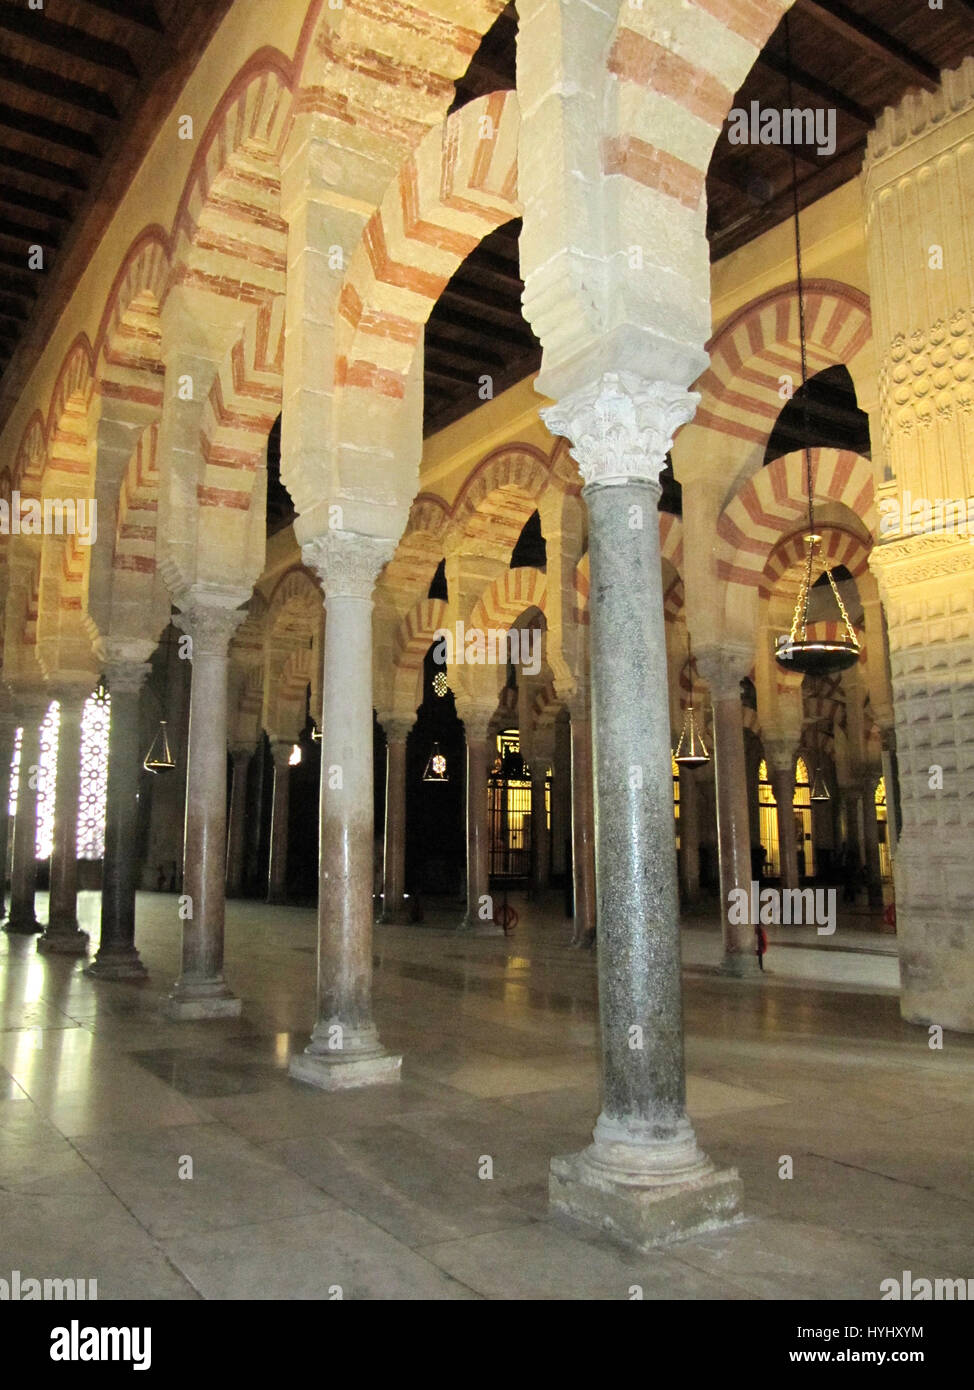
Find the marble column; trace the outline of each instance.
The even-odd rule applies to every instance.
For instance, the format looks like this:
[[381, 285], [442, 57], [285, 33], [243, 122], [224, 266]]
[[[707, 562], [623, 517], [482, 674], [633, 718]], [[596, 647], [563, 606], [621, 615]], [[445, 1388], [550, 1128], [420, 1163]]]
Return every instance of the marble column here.
[[239, 607], [249, 596], [241, 591], [187, 593], [175, 621], [192, 639], [192, 672], [189, 721], [182, 894], [179, 900], [182, 925], [182, 969], [169, 997], [167, 1013], [175, 1020], [197, 1020], [239, 1016], [243, 1002], [232, 993], [224, 977], [224, 938], [227, 829], [226, 820], [227, 692], [229, 641], [245, 615]]
[[320, 575], [325, 596], [326, 619], [323, 664], [318, 931], [317, 1019], [307, 1048], [290, 1059], [290, 1075], [326, 1090], [399, 1080], [402, 1056], [388, 1053], [380, 1042], [372, 1011], [372, 974], [374, 848], [372, 650], [372, 597], [376, 577], [395, 551], [394, 541], [334, 530], [303, 545], [303, 561]]
[[572, 862], [574, 911], [572, 946], [593, 945], [596, 933], [596, 900], [594, 802], [592, 763], [592, 735], [589, 709], [586, 701], [576, 700], [571, 703]]
[[794, 781], [793, 764], [777, 765], [768, 762], [769, 777], [776, 804], [779, 846], [781, 888], [794, 889], [799, 886], [796, 829], [794, 809]]
[[861, 789], [863, 836], [862, 844], [868, 902], [869, 908], [879, 908], [883, 906], [883, 899], [878, 827], [876, 815], [875, 792], [879, 777], [879, 770], [864, 777]]
[[267, 896], [267, 903], [285, 903], [287, 898], [287, 872], [289, 817], [290, 759], [294, 743], [286, 740], [273, 739], [271, 743], [271, 750], [274, 767]]
[[120, 647], [110, 651], [104, 667], [111, 698], [109, 730], [108, 774], [106, 800], [105, 848], [102, 876], [101, 930], [98, 952], [84, 973], [102, 979], [140, 979], [147, 974], [135, 944], [135, 919], [137, 872], [133, 835], [137, 814], [139, 774], [144, 752], [140, 746], [140, 691], [150, 669], [146, 658], [151, 654], [152, 643], [134, 643], [128, 652]]
[[728, 645], [721, 648], [706, 648], [698, 654], [698, 666], [710, 686], [713, 712], [714, 748], [718, 833], [718, 847], [723, 945], [722, 973], [734, 976], [755, 977], [761, 974], [755, 952], [754, 924], [731, 922], [732, 892], [744, 890], [750, 903], [750, 884], [752, 880], [751, 847], [746, 766], [740, 692], [740, 682], [747, 671], [750, 652], [742, 647]]
[[227, 845], [226, 895], [237, 898], [242, 895], [244, 879], [247, 814], [247, 792], [248, 776], [253, 750], [250, 746], [236, 746], [231, 749], [232, 771], [232, 784]]
[[484, 936], [501, 936], [505, 929], [494, 921], [493, 900], [490, 890], [489, 869], [488, 780], [492, 749], [488, 735], [493, 709], [463, 706], [457, 709], [464, 723], [466, 738], [466, 862], [467, 910], [459, 929]]
[[380, 921], [390, 924], [404, 924], [410, 920], [405, 901], [406, 795], [406, 741], [413, 721], [390, 718], [383, 721], [387, 742], [383, 877], [383, 904]]
[[699, 868], [699, 842], [700, 793], [697, 783], [694, 769], [681, 766], [679, 776], [680, 798], [680, 841], [679, 866], [685, 906], [691, 907], [699, 901], [700, 893]]
[[550, 840], [546, 802], [548, 763], [546, 758], [535, 756], [530, 763], [531, 801], [531, 896], [539, 900], [547, 890], [550, 880]]
[[569, 439], [585, 480], [591, 568], [590, 642], [595, 804], [595, 849], [598, 908], [602, 1107], [590, 1146], [584, 1152], [551, 1160], [549, 1192], [553, 1208], [642, 1250], [723, 1223], [736, 1213], [741, 1193], [736, 1171], [718, 1172], [698, 1147], [686, 1112], [677, 882], [673, 838], [671, 750], [657, 507], [661, 491], [658, 478], [677, 426], [691, 417], [696, 397], [668, 383], [646, 381], [628, 373], [612, 373], [542, 412], [551, 431]]
[[49, 924], [38, 942], [40, 952], [82, 955], [86, 953], [89, 936], [79, 928], [77, 917], [77, 834], [80, 782], [81, 721], [85, 702], [92, 691], [87, 684], [83, 688], [71, 687], [61, 688], [56, 693], [60, 706], [53, 840], [50, 875]]
[[15, 732], [17, 725], [16, 717], [11, 713], [5, 713], [0, 716], [0, 920], [6, 916], [7, 866], [10, 840], [11, 822], [9, 815], [9, 803], [11, 771]]
[[40, 725], [46, 714], [48, 703], [39, 701], [25, 705], [22, 716], [22, 737], [16, 813], [14, 820], [14, 837], [9, 910], [4, 929], [9, 933], [30, 935], [41, 930], [35, 915], [37, 805], [37, 775], [40, 753]]

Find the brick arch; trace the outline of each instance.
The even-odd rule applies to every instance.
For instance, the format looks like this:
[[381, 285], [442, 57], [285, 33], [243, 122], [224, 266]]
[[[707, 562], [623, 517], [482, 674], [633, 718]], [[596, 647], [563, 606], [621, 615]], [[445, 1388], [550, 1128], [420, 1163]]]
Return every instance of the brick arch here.
[[451, 511], [449, 529], [457, 539], [470, 535], [476, 516], [489, 514], [491, 498], [500, 494], [521, 499], [523, 513], [522, 526], [537, 507], [538, 500], [550, 480], [550, 457], [533, 445], [518, 443], [503, 446], [484, 457], [470, 475], [460, 492]]
[[[843, 565], [854, 578], [867, 571], [871, 546], [856, 532], [842, 525], [827, 523], [822, 525], [816, 524], [816, 531], [823, 539], [817, 551], [817, 558], [831, 570]], [[805, 539], [808, 528], [802, 528], [783, 538], [775, 545], [768, 557], [759, 586], [761, 597], [771, 596], [785, 572], [804, 565], [808, 554]]]
[[396, 632], [394, 643], [393, 706], [397, 712], [412, 714], [420, 701], [422, 674], [426, 654], [437, 630], [444, 626], [448, 612], [447, 605], [443, 600], [424, 598], [415, 604], [403, 617]]
[[506, 571], [490, 584], [473, 607], [470, 619], [470, 627], [484, 629], [510, 628], [528, 608], [534, 607], [544, 614], [547, 602], [547, 580], [543, 571], [529, 567]]
[[[710, 366], [694, 385], [702, 397], [693, 423], [764, 448], [787, 398], [781, 396], [781, 376], [789, 376], [794, 390], [801, 385], [800, 342], [797, 285], [790, 282], [758, 298], [735, 313], [709, 343]], [[812, 279], [804, 284], [808, 375], [838, 364], [850, 365], [872, 338], [868, 296], [836, 280]]]
[[69, 408], [76, 411], [81, 404], [86, 412], [94, 387], [94, 355], [88, 336], [82, 332], [77, 336], [65, 355], [56, 379], [49, 406], [45, 433], [49, 444], [52, 440], [52, 433], [57, 429], [64, 414]]
[[500, 91], [467, 104], [432, 131], [403, 161], [397, 177], [367, 224], [361, 242], [351, 258], [339, 300], [339, 329], [335, 368], [336, 386], [371, 391], [401, 401], [416, 351], [432, 309], [452, 275], [487, 233], [521, 214], [516, 192], [516, 161], [519, 120], [516, 94]]
[[677, 573], [682, 573], [683, 565], [683, 527], [681, 518], [671, 513], [658, 512], [661, 558], [670, 562]]
[[25, 494], [39, 496], [46, 458], [46, 429], [40, 410], [35, 409], [24, 430], [15, 460], [12, 479], [13, 486]]
[[152, 424], [141, 434], [121, 481], [112, 567], [116, 572], [125, 571], [131, 574], [154, 575], [156, 570], [156, 542], [159, 484], [158, 453], [158, 424]]
[[[804, 475], [804, 454], [796, 451], [758, 470], [740, 487], [718, 518], [716, 553], [719, 578], [748, 586], [760, 586], [769, 556], [781, 538], [799, 528], [807, 510]], [[830, 449], [811, 450], [814, 499], [816, 503], [834, 502], [843, 505], [862, 522], [868, 534], [874, 531], [872, 512], [874, 502], [873, 469], [870, 461], [853, 452]]]
[[169, 238], [161, 227], [153, 225], [145, 228], [129, 247], [109, 292], [95, 344], [97, 389], [102, 397], [118, 403], [118, 408], [133, 407], [161, 411], [162, 401], [161, 333], [159, 315], [170, 276]]
[[278, 582], [268, 600], [265, 623], [268, 637], [272, 636], [276, 628], [283, 618], [297, 617], [303, 620], [307, 617], [309, 632], [315, 632], [322, 607], [322, 596], [321, 589], [308, 570], [298, 564], [285, 573]]

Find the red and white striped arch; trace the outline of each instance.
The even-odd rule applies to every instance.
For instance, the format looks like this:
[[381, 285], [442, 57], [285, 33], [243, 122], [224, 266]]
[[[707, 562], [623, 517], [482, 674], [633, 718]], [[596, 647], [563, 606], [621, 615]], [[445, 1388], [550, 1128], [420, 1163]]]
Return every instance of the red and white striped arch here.
[[403, 162], [398, 176], [367, 224], [361, 243], [352, 256], [339, 299], [339, 345], [335, 363], [335, 384], [402, 400], [415, 351], [435, 302], [460, 264], [489, 232], [520, 214], [516, 190], [516, 162], [519, 119], [516, 94], [500, 91], [467, 104], [432, 131]]
[[158, 424], [143, 430], [121, 482], [114, 552], [112, 563], [114, 570], [143, 575], [154, 575], [156, 570], [156, 547], [159, 477], [157, 453], [158, 439]]
[[394, 650], [393, 707], [396, 713], [403, 716], [412, 715], [422, 698], [422, 673], [425, 657], [437, 630], [444, 627], [448, 616], [447, 604], [443, 600], [426, 598], [415, 604], [403, 617], [396, 632]]
[[[710, 366], [694, 385], [702, 397], [693, 423], [764, 448], [788, 397], [782, 391], [796, 391], [801, 383], [799, 315], [796, 285], [787, 284], [758, 298], [731, 317], [709, 343]], [[836, 281], [813, 279], [804, 284], [808, 370], [809, 376], [839, 363], [852, 368], [858, 355], [869, 343], [871, 332], [868, 299], [862, 292]]]
[[522, 567], [505, 572], [489, 585], [473, 608], [470, 619], [470, 627], [483, 629], [509, 629], [527, 609], [534, 607], [544, 614], [547, 602], [547, 578], [541, 570], [530, 567]]
[[[819, 568], [834, 569], [843, 565], [854, 578], [866, 572], [871, 546], [860, 534], [846, 527], [833, 524], [816, 525], [816, 531], [822, 538], [816, 553]], [[761, 597], [768, 597], [778, 588], [782, 577], [791, 572], [795, 576], [804, 566], [807, 558], [806, 529], [795, 532], [779, 541], [768, 557], [759, 586]]]
[[96, 343], [97, 355], [96, 372], [97, 388], [104, 402], [111, 402], [108, 412], [115, 418], [128, 416], [143, 420], [145, 411], [157, 415], [162, 409], [164, 369], [161, 358], [161, 332], [159, 316], [170, 276], [169, 239], [159, 226], [149, 226], [136, 238], [126, 255], [111, 288]]
[[[718, 576], [727, 581], [760, 588], [768, 560], [780, 540], [800, 527], [807, 512], [803, 453], [794, 453], [778, 459], [754, 473], [739, 489], [718, 518], [716, 551]], [[869, 535], [873, 530], [873, 471], [871, 461], [850, 451], [819, 449], [811, 450], [813, 491], [815, 503], [838, 503], [860, 520]]]

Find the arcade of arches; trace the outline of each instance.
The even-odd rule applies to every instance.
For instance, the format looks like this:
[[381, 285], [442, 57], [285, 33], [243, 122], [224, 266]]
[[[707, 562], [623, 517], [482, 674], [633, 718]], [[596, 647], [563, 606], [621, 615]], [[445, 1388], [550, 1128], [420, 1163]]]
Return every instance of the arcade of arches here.
[[[553, 1209], [641, 1248], [732, 1222], [747, 1199], [736, 1172], [704, 1154], [686, 1113], [681, 989], [681, 913], [722, 935], [714, 979], [725, 992], [773, 990], [730, 903], [739, 887], [836, 888], [844, 926], [899, 954], [899, 1008], [924, 1047], [931, 1024], [952, 1035], [974, 1032], [974, 555], [966, 530], [942, 526], [943, 499], [974, 500], [974, 57], [962, 55], [875, 119], [861, 165], [801, 211], [804, 282], [800, 306], [791, 222], [778, 218], [710, 263], [707, 171], [728, 112], [789, 7], [784, 0], [593, 5], [517, 0], [516, 82], [463, 92], [464, 75], [484, 63], [502, 0], [362, 6], [230, 4], [111, 218], [2, 424], [0, 485], [5, 506], [95, 501], [97, 535], [12, 524], [0, 539], [4, 710], [0, 716], [0, 838], [6, 837], [8, 948], [37, 932], [45, 970], [71, 969], [93, 991], [134, 991], [148, 972], [140, 922], [163, 903], [182, 961], [165, 1005], [166, 1028], [206, 1030], [250, 1012], [250, 993], [224, 964], [224, 926], [247, 897], [271, 929], [280, 903], [317, 907], [317, 1010], [287, 1059], [292, 1080], [328, 1092], [404, 1085], [411, 1060], [386, 1047], [373, 993], [373, 951], [437, 923], [444, 953], [503, 936], [508, 893], [561, 920], [577, 966], [598, 971], [601, 1106], [590, 1147], [550, 1165]], [[803, 581], [808, 450], [820, 547], [809, 632], [840, 633], [824, 568], [831, 567], [861, 651], [850, 670], [802, 677], [775, 663]], [[672, 757], [690, 705], [711, 761], [681, 770]], [[98, 892], [100, 935], [83, 932], [78, 897]], [[503, 280], [524, 288], [515, 325], [494, 294]], [[889, 532], [884, 518], [903, 501], [913, 524]], [[801, 319], [810, 381], [802, 388]]]

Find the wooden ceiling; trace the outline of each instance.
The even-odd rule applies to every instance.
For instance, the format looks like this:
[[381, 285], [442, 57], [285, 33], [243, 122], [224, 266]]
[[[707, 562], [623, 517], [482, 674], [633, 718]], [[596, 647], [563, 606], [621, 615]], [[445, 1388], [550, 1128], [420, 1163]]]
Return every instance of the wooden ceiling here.
[[[233, 0], [44, 0], [43, 9], [29, 8], [25, 0], [0, 0], [0, 401], [0, 424], [6, 418], [87, 264], [91, 255], [174, 100]], [[30, 246], [43, 248], [43, 269], [28, 268]]]
[[[43, 10], [29, 10], [25, 0], [0, 0], [0, 420], [2, 424], [157, 130], [232, 0], [46, 0]], [[853, 177], [860, 169], [867, 131], [878, 113], [912, 87], [933, 87], [939, 71], [974, 51], [974, 0], [942, 0], [943, 9], [930, 9], [927, 0], [798, 0], [789, 15], [793, 84], [789, 101], [784, 20], [770, 40], [733, 105], [834, 107], [837, 141], [831, 157], [804, 146], [798, 153], [799, 202], [804, 207]], [[538, 369], [541, 351], [522, 315], [517, 253], [518, 222], [491, 234], [464, 262], [435, 307], [426, 330], [426, 433], [439, 429], [483, 403], [482, 377], [489, 376], [494, 395]], [[708, 233], [714, 260], [724, 256], [791, 216], [791, 151], [778, 146], [732, 145], [724, 127], [708, 175]], [[487, 34], [457, 90], [453, 110], [485, 92], [515, 87], [516, 10], [511, 2]], [[28, 269], [28, 246], [44, 247], [44, 270]]]

